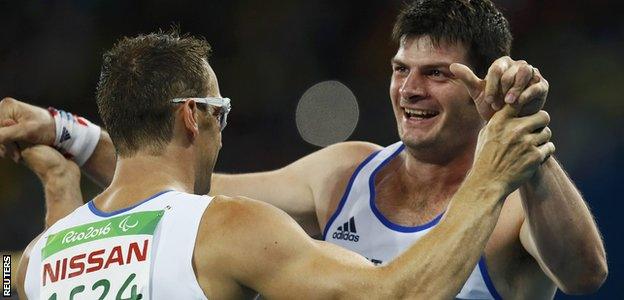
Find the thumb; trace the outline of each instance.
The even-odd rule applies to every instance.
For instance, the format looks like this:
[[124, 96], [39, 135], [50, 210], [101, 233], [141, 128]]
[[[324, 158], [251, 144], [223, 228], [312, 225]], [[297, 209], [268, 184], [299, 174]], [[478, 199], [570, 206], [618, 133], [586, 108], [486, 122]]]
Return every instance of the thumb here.
[[465, 65], [458, 63], [452, 63], [449, 68], [452, 73], [459, 79], [466, 88], [470, 94], [471, 98], [476, 99], [481, 93], [485, 85], [485, 81], [476, 76], [470, 68]]

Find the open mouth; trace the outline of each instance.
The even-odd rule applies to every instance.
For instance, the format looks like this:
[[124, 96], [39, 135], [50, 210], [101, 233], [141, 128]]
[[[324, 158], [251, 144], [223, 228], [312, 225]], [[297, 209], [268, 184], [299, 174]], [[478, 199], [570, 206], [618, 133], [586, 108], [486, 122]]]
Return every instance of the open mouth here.
[[422, 120], [429, 119], [433, 118], [439, 114], [439, 112], [437, 111], [422, 109], [416, 109], [404, 108], [404, 115], [407, 119], [418, 120]]

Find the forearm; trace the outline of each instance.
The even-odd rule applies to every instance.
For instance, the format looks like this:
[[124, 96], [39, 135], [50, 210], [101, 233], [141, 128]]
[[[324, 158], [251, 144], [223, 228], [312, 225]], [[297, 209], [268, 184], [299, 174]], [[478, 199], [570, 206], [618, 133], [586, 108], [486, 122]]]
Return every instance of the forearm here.
[[99, 141], [93, 153], [83, 166], [82, 169], [88, 176], [91, 179], [102, 188], [107, 187], [111, 181], [115, 170], [116, 162], [116, 154], [114, 146], [109, 135], [106, 131], [102, 130]]
[[434, 298], [447, 299], [455, 297], [473, 269], [482, 253], [488, 239], [497, 222], [502, 206], [505, 195], [503, 189], [491, 184], [481, 185], [466, 181], [454, 196], [444, 217], [439, 224], [401, 256], [385, 267], [384, 272], [390, 272], [389, 276], [394, 276], [394, 288], [397, 297], [421, 298], [426, 299]]
[[523, 243], [542, 265], [561, 289], [574, 293], [582, 293], [593, 290], [600, 286], [604, 280], [607, 272], [606, 255], [599, 231], [588, 207], [577, 189], [556, 160], [551, 157], [542, 165], [531, 179], [520, 188], [520, 193], [525, 213], [525, 223], [522, 231], [528, 231], [529, 241]]
[[55, 170], [40, 176], [40, 178], [44, 187], [46, 208], [45, 224], [47, 229], [59, 220], [66, 216], [77, 208], [84, 204], [82, 198], [80, 187], [80, 174], [78, 170], [71, 170], [63, 167], [63, 169]]

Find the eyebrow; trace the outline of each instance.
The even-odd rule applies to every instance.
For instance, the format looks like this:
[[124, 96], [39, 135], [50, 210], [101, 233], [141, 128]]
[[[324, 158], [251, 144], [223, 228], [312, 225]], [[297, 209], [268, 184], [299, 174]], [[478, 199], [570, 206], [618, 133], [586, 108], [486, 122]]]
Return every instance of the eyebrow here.
[[[427, 69], [444, 68], [448, 69], [452, 63], [453, 62], [432, 62], [434, 63], [425, 64], [418, 67], [422, 69]], [[395, 57], [394, 56], [391, 60], [391, 64], [406, 66], [407, 64]]]
[[406, 65], [405, 63], [404, 63], [400, 60], [395, 57], [394, 57], [390, 60], [391, 64]]

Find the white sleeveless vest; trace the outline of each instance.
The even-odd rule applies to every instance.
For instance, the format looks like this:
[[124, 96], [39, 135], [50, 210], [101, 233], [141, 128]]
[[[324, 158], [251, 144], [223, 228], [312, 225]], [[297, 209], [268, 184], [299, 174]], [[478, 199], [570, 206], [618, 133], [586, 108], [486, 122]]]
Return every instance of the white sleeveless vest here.
[[198, 227], [202, 216], [212, 197], [195, 195], [174, 191], [163, 191], [128, 208], [109, 213], [98, 210], [92, 201], [80, 207], [45, 231], [32, 249], [26, 275], [25, 286], [26, 295], [30, 299], [207, 299], [197, 281], [192, 266], [192, 259]]
[[[364, 256], [376, 264], [385, 264], [403, 253], [409, 246], [429, 232], [441, 220], [442, 214], [425, 224], [413, 227], [403, 226], [393, 223], [382, 215], [375, 203], [375, 174], [403, 150], [404, 146], [400, 141], [380, 151], [374, 153], [361, 163], [352, 175], [345, 192], [336, 210], [329, 220], [324, 230], [323, 236], [324, 240], [354, 251]], [[487, 271], [484, 257], [482, 256], [458, 295], [456, 299], [501, 299], [494, 287]]]

